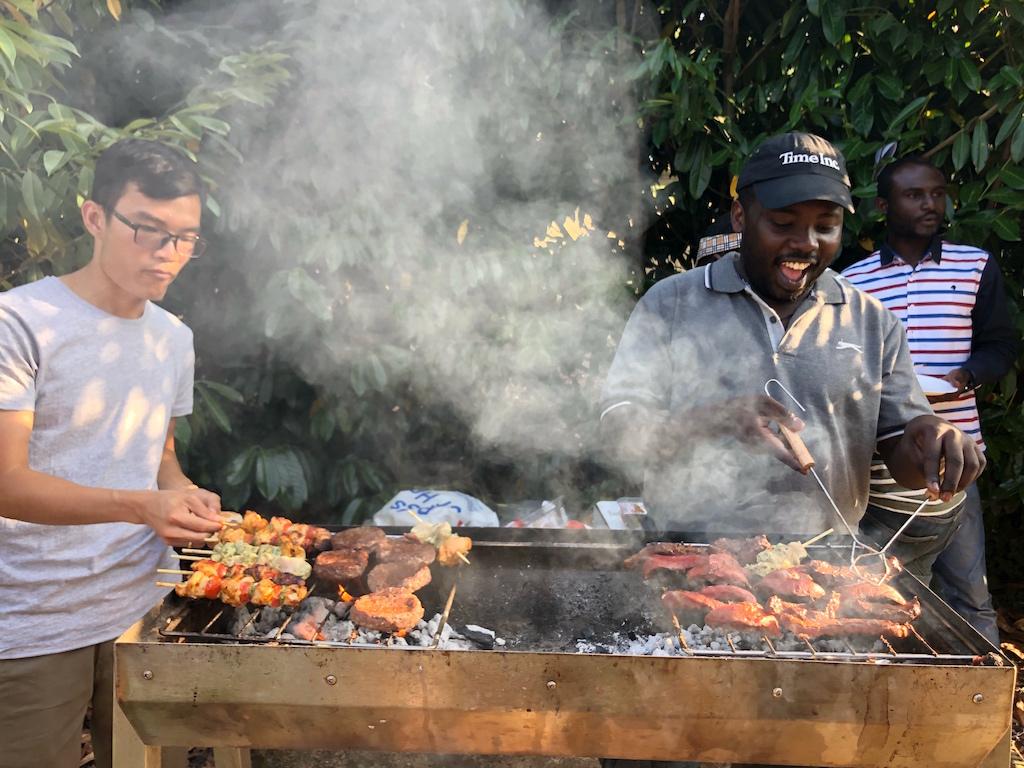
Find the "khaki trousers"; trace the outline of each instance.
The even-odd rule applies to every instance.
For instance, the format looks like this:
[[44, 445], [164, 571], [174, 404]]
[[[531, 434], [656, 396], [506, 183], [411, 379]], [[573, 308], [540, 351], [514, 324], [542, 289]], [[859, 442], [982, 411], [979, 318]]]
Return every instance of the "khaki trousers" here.
[[88, 705], [92, 703], [91, 734], [97, 768], [110, 768], [113, 695], [113, 640], [73, 651], [24, 659], [0, 660], [0, 768], [77, 768], [81, 760], [81, 738], [84, 718]]

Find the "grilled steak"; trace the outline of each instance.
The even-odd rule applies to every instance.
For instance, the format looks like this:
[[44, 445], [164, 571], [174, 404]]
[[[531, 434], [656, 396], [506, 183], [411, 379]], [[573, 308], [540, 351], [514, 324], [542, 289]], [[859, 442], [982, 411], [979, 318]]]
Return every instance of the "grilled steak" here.
[[646, 545], [643, 549], [626, 559], [623, 563], [623, 570], [632, 570], [643, 564], [653, 555], [681, 555], [706, 553], [706, 548], [688, 544], [664, 542], [659, 542]]
[[809, 576], [794, 569], [780, 569], [770, 573], [762, 579], [754, 586], [754, 590], [759, 594], [765, 597], [776, 595], [788, 601], [795, 602], [816, 600], [826, 596], [826, 591]]
[[774, 616], [765, 612], [757, 603], [738, 603], [719, 606], [710, 611], [705, 618], [705, 623], [711, 627], [718, 627], [740, 631], [754, 631], [760, 634], [771, 637], [781, 637], [780, 620]]
[[765, 534], [750, 538], [744, 539], [732, 539], [724, 538], [716, 540], [710, 545], [713, 552], [727, 553], [733, 556], [741, 564], [746, 565], [755, 563], [758, 553], [772, 548]]

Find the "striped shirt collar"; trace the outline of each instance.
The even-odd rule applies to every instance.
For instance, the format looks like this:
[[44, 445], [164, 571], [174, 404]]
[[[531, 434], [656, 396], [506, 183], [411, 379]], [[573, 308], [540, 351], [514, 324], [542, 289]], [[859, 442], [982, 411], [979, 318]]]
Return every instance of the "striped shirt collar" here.
[[[942, 239], [940, 235], [936, 235], [932, 242], [928, 251], [921, 260], [922, 262], [930, 256], [933, 261], [937, 264], [941, 264], [942, 248]], [[883, 244], [879, 256], [881, 266], [889, 266], [897, 255], [886, 240]]]
[[[731, 252], [705, 268], [705, 288], [721, 293], [739, 293], [745, 291], [746, 283], [738, 272], [739, 253]], [[826, 304], [846, 304], [846, 294], [834, 271], [828, 268], [817, 280], [811, 291], [812, 296], [821, 297]]]

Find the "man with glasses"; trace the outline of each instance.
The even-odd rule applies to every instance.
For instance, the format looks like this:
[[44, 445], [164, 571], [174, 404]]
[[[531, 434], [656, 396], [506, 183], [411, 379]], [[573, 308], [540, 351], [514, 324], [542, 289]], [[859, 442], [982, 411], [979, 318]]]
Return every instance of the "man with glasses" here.
[[204, 189], [193, 163], [175, 150], [150, 141], [125, 140], [110, 147], [97, 159], [92, 197], [81, 206], [84, 227], [94, 240], [92, 259], [80, 270], [0, 293], [0, 731], [3, 735], [0, 766], [67, 768], [79, 765], [81, 728], [88, 704], [92, 704], [91, 732], [97, 767], [111, 766], [112, 641], [161, 599], [166, 591], [155, 586], [157, 567], [172, 567], [170, 545], [196, 544], [221, 527], [219, 497], [194, 485], [179, 467], [174, 446], [175, 420], [191, 412], [194, 365], [192, 334], [177, 318], [155, 305], [190, 259], [203, 253], [205, 242], [199, 234]]

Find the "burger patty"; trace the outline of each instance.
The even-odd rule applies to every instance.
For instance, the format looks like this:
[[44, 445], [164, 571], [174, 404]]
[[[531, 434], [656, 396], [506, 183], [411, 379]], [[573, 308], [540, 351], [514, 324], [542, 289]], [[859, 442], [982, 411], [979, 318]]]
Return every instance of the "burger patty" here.
[[322, 553], [316, 557], [313, 567], [313, 574], [320, 581], [336, 584], [344, 584], [362, 575], [368, 564], [368, 552], [354, 549], [334, 549]]
[[333, 549], [348, 549], [368, 551], [374, 550], [386, 537], [382, 529], [371, 526], [361, 526], [348, 529], [335, 533], [331, 538]]
[[397, 562], [416, 563], [420, 566], [431, 564], [436, 558], [436, 550], [432, 545], [402, 537], [404, 538], [387, 538], [377, 546], [375, 551], [379, 563]]
[[379, 564], [370, 570], [367, 576], [367, 586], [371, 592], [377, 592], [387, 588], [404, 588], [414, 593], [431, 582], [431, 575], [428, 566], [419, 566], [414, 562], [400, 560]]
[[356, 625], [367, 629], [388, 632], [405, 631], [414, 628], [424, 614], [424, 610], [418, 598], [409, 590], [397, 588], [388, 588], [381, 591], [368, 594], [356, 599], [350, 610], [349, 617]]

